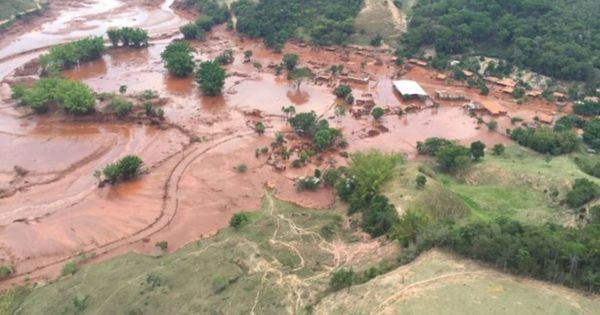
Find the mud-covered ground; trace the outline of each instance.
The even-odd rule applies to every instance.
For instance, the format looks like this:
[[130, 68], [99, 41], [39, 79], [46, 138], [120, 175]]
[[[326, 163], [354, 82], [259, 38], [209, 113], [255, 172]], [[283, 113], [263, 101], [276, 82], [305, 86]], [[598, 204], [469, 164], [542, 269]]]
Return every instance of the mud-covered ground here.
[[[400, 116], [393, 112], [416, 103], [403, 101], [393, 90], [391, 81], [399, 75], [419, 81], [432, 96], [436, 89], [457, 89], [478, 101], [482, 96], [461, 86], [449, 86], [434, 79], [436, 73], [422, 68], [402, 69], [395, 66], [389, 53], [375, 50], [339, 47], [318, 49], [297, 43], [289, 43], [283, 51], [299, 53], [302, 66], [322, 76], [332, 64], [343, 64], [350, 77], [371, 78], [365, 83], [352, 83], [357, 100], [383, 107], [388, 114], [378, 123], [368, 115], [354, 115], [362, 106], [349, 107], [345, 116], [335, 117], [333, 108], [338, 103], [327, 80], [306, 81], [298, 88], [283, 75], [277, 76], [269, 65], [280, 62], [282, 55], [267, 50], [260, 41], [244, 39], [220, 26], [216, 28], [205, 41], [193, 43], [197, 60], [212, 59], [226, 49], [234, 50], [235, 62], [227, 67], [229, 75], [222, 97], [203, 97], [191, 78], [177, 79], [166, 74], [159, 55], [186, 20], [169, 8], [173, 0], [162, 3], [110, 0], [102, 0], [68, 7], [34, 28], [19, 35], [0, 39], [0, 77], [4, 78], [0, 91], [0, 209], [0, 264], [15, 265], [17, 276], [10, 281], [56, 275], [65, 261], [83, 253], [94, 254], [98, 260], [131, 250], [150, 253], [157, 241], [168, 240], [170, 249], [176, 249], [191, 241], [213, 234], [226, 225], [234, 212], [259, 208], [265, 186], [277, 189], [278, 198], [311, 208], [327, 208], [336, 198], [331, 190], [298, 193], [293, 185], [295, 177], [314, 173], [314, 169], [345, 163], [342, 152], [334, 152], [304, 168], [276, 171], [265, 154], [255, 158], [255, 149], [271, 145], [275, 131], [286, 132], [290, 146], [298, 142], [291, 134], [281, 110], [282, 106], [294, 105], [297, 112], [314, 111], [341, 129], [349, 143], [348, 152], [374, 148], [415, 156], [415, 142], [434, 136], [456, 139], [465, 143], [480, 139], [490, 145], [509, 141], [501, 134], [490, 132], [460, 108], [461, 102], [440, 102], [440, 107]], [[136, 25], [148, 29], [153, 39], [149, 48], [143, 50], [111, 49], [100, 59], [64, 73], [67, 77], [84, 81], [98, 92], [113, 92], [125, 84], [130, 95], [149, 89], [159, 91], [168, 124], [158, 128], [147, 123], [78, 121], [56, 114], [33, 116], [10, 101], [9, 83], [32, 79], [18, 75], [28, 71], [13, 72], [52, 45], [89, 35], [102, 35], [109, 26]], [[93, 172], [127, 154], [138, 154], [150, 171], [138, 180], [100, 189]], [[516, 111], [517, 105], [495, 89], [489, 97]], [[252, 61], [263, 64], [261, 72], [242, 60], [246, 49], [254, 51]], [[251, 127], [259, 119], [267, 125], [267, 134], [258, 137]], [[532, 118], [536, 111], [553, 111], [551, 106], [534, 103], [527, 112]], [[242, 175], [233, 169], [243, 162], [249, 169]], [[345, 79], [341, 76], [330, 78], [329, 83]]]

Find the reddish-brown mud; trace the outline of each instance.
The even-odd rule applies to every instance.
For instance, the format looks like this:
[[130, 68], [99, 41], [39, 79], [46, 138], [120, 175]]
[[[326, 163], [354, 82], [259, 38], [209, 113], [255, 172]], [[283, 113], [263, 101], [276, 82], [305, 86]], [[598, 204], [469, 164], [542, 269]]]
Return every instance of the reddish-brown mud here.
[[[416, 142], [434, 136], [456, 139], [465, 143], [479, 139], [490, 145], [508, 140], [502, 136], [479, 127], [476, 120], [457, 107], [460, 103], [440, 102], [440, 107], [398, 117], [393, 112], [412, 103], [403, 101], [392, 88], [391, 81], [401, 71], [392, 63], [390, 55], [376, 50], [347, 48], [317, 49], [301, 44], [288, 44], [283, 51], [299, 53], [302, 67], [308, 67], [319, 76], [327, 75], [326, 70], [333, 64], [342, 64], [352, 78], [370, 77], [367, 83], [352, 83], [358, 100], [371, 100], [388, 111], [382, 122], [376, 122], [368, 115], [356, 118], [349, 112], [343, 117], [334, 117], [335, 96], [327, 82], [307, 80], [298, 87], [268, 66], [280, 62], [282, 55], [271, 52], [258, 41], [244, 40], [221, 26], [215, 29], [206, 41], [193, 43], [198, 61], [212, 59], [224, 49], [233, 49], [236, 61], [227, 67], [228, 74], [223, 95], [218, 97], [204, 97], [191, 78], [180, 79], [169, 76], [161, 65], [160, 54], [169, 41], [155, 39], [149, 48], [141, 50], [111, 49], [101, 59], [65, 72], [65, 76], [83, 81], [99, 92], [113, 92], [125, 84], [130, 95], [149, 89], [154, 90], [169, 101], [163, 106], [169, 124], [179, 127], [162, 130], [150, 126], [111, 122], [104, 123], [61, 120], [52, 115], [30, 116], [7, 100], [0, 108], [0, 188], [4, 195], [0, 200], [0, 264], [13, 264], [18, 274], [11, 281], [55, 275], [61, 264], [82, 252], [97, 254], [99, 260], [131, 249], [149, 254], [157, 241], [166, 240], [172, 249], [215, 232], [227, 225], [232, 213], [259, 208], [265, 187], [275, 188], [279, 197], [307, 207], [325, 208], [334, 201], [334, 192], [324, 189], [314, 192], [298, 192], [293, 185], [295, 177], [312, 174], [316, 165], [276, 172], [266, 155], [255, 156], [255, 149], [269, 146], [276, 131], [289, 131], [280, 107], [294, 105], [297, 112], [314, 111], [333, 125], [341, 127], [352, 151], [374, 148], [414, 155]], [[136, 25], [148, 28], [155, 34], [174, 32], [184, 20], [168, 9], [169, 1], [161, 6], [124, 6], [121, 0], [108, 0], [66, 10], [56, 20], [20, 37], [18, 41], [0, 50], [0, 77], [6, 77], [16, 68], [35, 57], [47, 46], [89, 34], [102, 34], [109, 26]], [[138, 154], [150, 171], [138, 180], [110, 187], [98, 188], [93, 172], [127, 154]], [[414, 67], [404, 77], [417, 79], [431, 95], [445, 84], [433, 80], [435, 72]], [[316, 162], [321, 169], [345, 162], [336, 153]], [[260, 119], [267, 127], [267, 134], [258, 137], [251, 128]], [[517, 107], [493, 90], [491, 98], [497, 98], [509, 109]], [[252, 62], [243, 63], [243, 51], [253, 49]], [[242, 174], [233, 169], [240, 164], [248, 165], [248, 171]], [[457, 86], [475, 100], [482, 97], [462, 87]], [[0, 91], [1, 98], [7, 98], [9, 93], [5, 84]], [[260, 72], [251, 63], [259, 61], [264, 67]]]

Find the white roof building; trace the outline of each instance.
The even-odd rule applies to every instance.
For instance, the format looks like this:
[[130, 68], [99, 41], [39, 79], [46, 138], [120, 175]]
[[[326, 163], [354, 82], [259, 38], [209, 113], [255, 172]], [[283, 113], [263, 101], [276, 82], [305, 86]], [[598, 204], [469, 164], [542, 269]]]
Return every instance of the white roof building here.
[[394, 88], [404, 97], [427, 97], [428, 95], [418, 83], [414, 81], [410, 80], [399, 80], [397, 81], [393, 81]]

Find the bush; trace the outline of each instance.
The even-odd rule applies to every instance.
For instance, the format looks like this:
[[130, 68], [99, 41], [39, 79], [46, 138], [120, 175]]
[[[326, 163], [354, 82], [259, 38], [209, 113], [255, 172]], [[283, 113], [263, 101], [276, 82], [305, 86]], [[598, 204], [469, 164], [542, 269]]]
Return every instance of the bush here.
[[139, 157], [132, 155], [128, 155], [120, 160], [116, 163], [106, 165], [102, 172], [105, 178], [110, 184], [114, 184], [121, 180], [129, 180], [133, 179], [139, 175], [143, 162]]
[[436, 154], [436, 160], [441, 170], [447, 172], [453, 173], [464, 169], [471, 165], [471, 154], [470, 150], [463, 146], [458, 144], [451, 143], [442, 147]]
[[342, 172], [339, 168], [329, 168], [324, 172], [323, 177], [323, 181], [325, 186], [328, 187], [335, 187], [341, 178]]
[[476, 161], [484, 157], [485, 155], [485, 151], [486, 145], [480, 141], [476, 141], [476, 142], [471, 143], [470, 149], [471, 155]]
[[85, 310], [87, 307], [89, 296], [84, 294], [79, 293], [74, 297], [73, 301], [74, 307], [75, 307], [77, 311], [81, 312]]
[[582, 206], [600, 196], [600, 186], [593, 182], [589, 180], [584, 178], [579, 178], [581, 179], [576, 179], [571, 191], [568, 192], [566, 198], [566, 203], [572, 208], [577, 208]]
[[149, 38], [147, 31], [140, 28], [124, 27], [119, 28], [110, 28], [107, 32], [109, 39], [114, 47], [118, 47], [120, 41], [124, 47], [133, 47], [137, 48], [141, 47], [148, 46], [148, 42]]
[[162, 251], [166, 251], [168, 248], [168, 242], [166, 241], [160, 241], [155, 243], [155, 247], [156, 247], [162, 250]]
[[37, 112], [43, 112], [47, 111], [50, 104], [55, 103], [66, 111], [71, 114], [80, 115], [88, 114], [94, 111], [95, 104], [96, 100], [93, 91], [86, 85], [80, 82], [65, 79], [53, 78], [42, 78], [34, 83], [31, 88], [18, 88], [13, 91], [13, 96], [18, 98], [21, 104], [28, 106], [33, 110]]
[[262, 135], [264, 134], [266, 129], [265, 125], [261, 122], [257, 122], [256, 124], [255, 122], [255, 132], [260, 135]]
[[75, 262], [73, 261], [69, 261], [63, 266], [62, 273], [64, 275], [71, 275], [75, 274], [78, 270], [78, 268]]
[[499, 156], [504, 154], [505, 150], [505, 146], [502, 144], [496, 144], [492, 149], [492, 154], [496, 156]]
[[193, 72], [194, 68], [193, 55], [192, 57], [193, 50], [187, 43], [183, 42], [174, 42], [169, 44], [161, 54], [161, 58], [166, 67], [170, 74], [179, 77], [184, 77], [188, 75]]
[[353, 285], [357, 276], [353, 270], [348, 270], [342, 269], [332, 273], [332, 275], [330, 279], [329, 286], [332, 291], [338, 291], [342, 289], [347, 288]]
[[300, 177], [296, 179], [296, 183], [295, 184], [298, 191], [303, 191], [308, 190], [313, 191], [317, 189], [319, 184], [321, 180], [319, 178], [312, 176], [309, 176], [305, 177]]
[[298, 63], [299, 59], [299, 56], [296, 54], [285, 54], [283, 57], [282, 61], [288, 71], [293, 71], [296, 67]]
[[118, 117], [124, 117], [128, 114], [133, 110], [133, 104], [129, 101], [120, 97], [114, 97], [111, 101], [109, 105], [110, 108], [113, 109]]
[[370, 202], [369, 207], [363, 209], [362, 218], [362, 229], [373, 237], [378, 237], [389, 232], [398, 220], [398, 214], [393, 204], [389, 203], [388, 198], [382, 195], [375, 195]]
[[248, 167], [244, 164], [242, 163], [235, 167], [236, 171], [239, 173], [245, 173], [247, 171]]
[[371, 114], [375, 120], [379, 120], [380, 118], [384, 116], [385, 113], [383, 109], [379, 107], [375, 107], [372, 111]]
[[418, 175], [416, 178], [416, 185], [418, 189], [424, 189], [427, 182], [427, 177], [423, 175]]
[[204, 94], [208, 96], [215, 96], [220, 94], [224, 86], [226, 75], [225, 70], [220, 66], [218, 62], [213, 60], [214, 61], [206, 61], [201, 63], [198, 70], [196, 74], [196, 81], [199, 85]]
[[248, 213], [244, 212], [240, 212], [233, 215], [233, 216], [230, 220], [230, 224], [229, 222], [230, 227], [232, 227], [237, 230], [250, 223], [250, 217]]
[[383, 38], [381, 34], [377, 34], [371, 39], [370, 44], [371, 46], [378, 47], [382, 45]]
[[204, 37], [204, 31], [195, 24], [193, 23], [189, 23], [185, 25], [181, 27], [180, 26], [180, 31], [183, 35], [185, 39], [191, 40], [200, 39]]
[[229, 49], [228, 49], [224, 51], [219, 55], [215, 58], [215, 61], [222, 65], [225, 65], [233, 63], [234, 59], [233, 50]]
[[3, 265], [5, 266], [0, 266], [0, 280], [7, 278], [14, 273], [14, 269], [12, 266], [8, 265]]

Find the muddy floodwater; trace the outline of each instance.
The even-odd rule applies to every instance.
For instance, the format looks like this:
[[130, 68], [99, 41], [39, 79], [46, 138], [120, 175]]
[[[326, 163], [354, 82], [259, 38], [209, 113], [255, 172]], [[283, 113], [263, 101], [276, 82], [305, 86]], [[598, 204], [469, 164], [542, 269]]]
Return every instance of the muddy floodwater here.
[[[170, 250], [215, 232], [227, 225], [232, 213], [259, 208], [265, 187], [275, 188], [279, 197], [307, 207], [326, 208], [335, 201], [334, 192], [328, 189], [299, 193], [293, 185], [296, 177], [313, 173], [315, 167], [325, 168], [345, 163], [338, 153], [307, 168], [276, 171], [265, 155], [255, 156], [256, 149], [270, 146], [276, 131], [290, 132], [280, 108], [294, 104], [297, 112], [313, 111], [342, 129], [352, 152], [372, 148], [415, 155], [415, 143], [434, 136], [455, 139], [465, 143], [481, 140], [490, 145], [507, 141], [505, 137], [488, 131], [459, 107], [448, 104], [402, 116], [388, 114], [378, 123], [368, 115], [354, 118], [350, 113], [336, 118], [333, 109], [338, 102], [328, 84], [308, 79], [298, 85], [287, 80], [284, 75], [277, 76], [268, 65], [280, 62], [282, 55], [267, 50], [260, 41], [243, 39], [219, 25], [205, 41], [192, 43], [197, 61], [212, 59], [224, 49], [233, 49], [235, 58], [233, 64], [226, 66], [228, 74], [223, 95], [218, 97], [204, 97], [192, 78], [174, 78], [166, 72], [160, 59], [160, 54], [186, 20], [171, 9], [172, 0], [152, 6], [112, 0], [90, 2], [58, 12], [55, 18], [17, 37], [0, 39], [0, 77], [5, 80], [0, 110], [0, 262], [14, 265], [19, 276], [41, 277], [56, 274], [64, 262], [82, 253], [98, 255], [98, 259], [131, 250], [151, 254], [157, 241], [168, 240]], [[65, 72], [63, 76], [82, 81], [98, 92], [113, 93], [126, 84], [128, 95], [134, 95], [145, 90], [153, 90], [159, 93], [168, 124], [160, 128], [149, 124], [120, 121], [83, 121], [69, 118], [60, 113], [32, 115], [9, 100], [8, 83], [18, 79], [12, 74], [14, 70], [42, 53], [46, 47], [88, 35], [102, 35], [110, 26], [139, 26], [148, 29], [154, 38], [147, 49], [109, 49], [102, 58]], [[284, 51], [299, 53], [302, 64], [316, 72], [342, 62], [349, 71], [370, 75], [367, 82], [353, 84], [356, 98], [370, 97], [379, 106], [389, 109], [408, 105], [391, 88], [391, 77], [397, 73], [389, 55], [358, 51], [340, 54], [340, 50], [320, 50], [296, 44], [288, 44]], [[100, 189], [92, 173], [128, 154], [136, 154], [144, 160], [147, 172], [138, 180]], [[250, 63], [243, 63], [243, 52], [248, 49], [254, 50], [253, 62], [260, 62], [264, 67], [260, 72]], [[251, 127], [260, 119], [267, 127], [266, 135], [257, 136]], [[240, 164], [248, 165], [248, 171], [242, 174], [233, 169]]]

